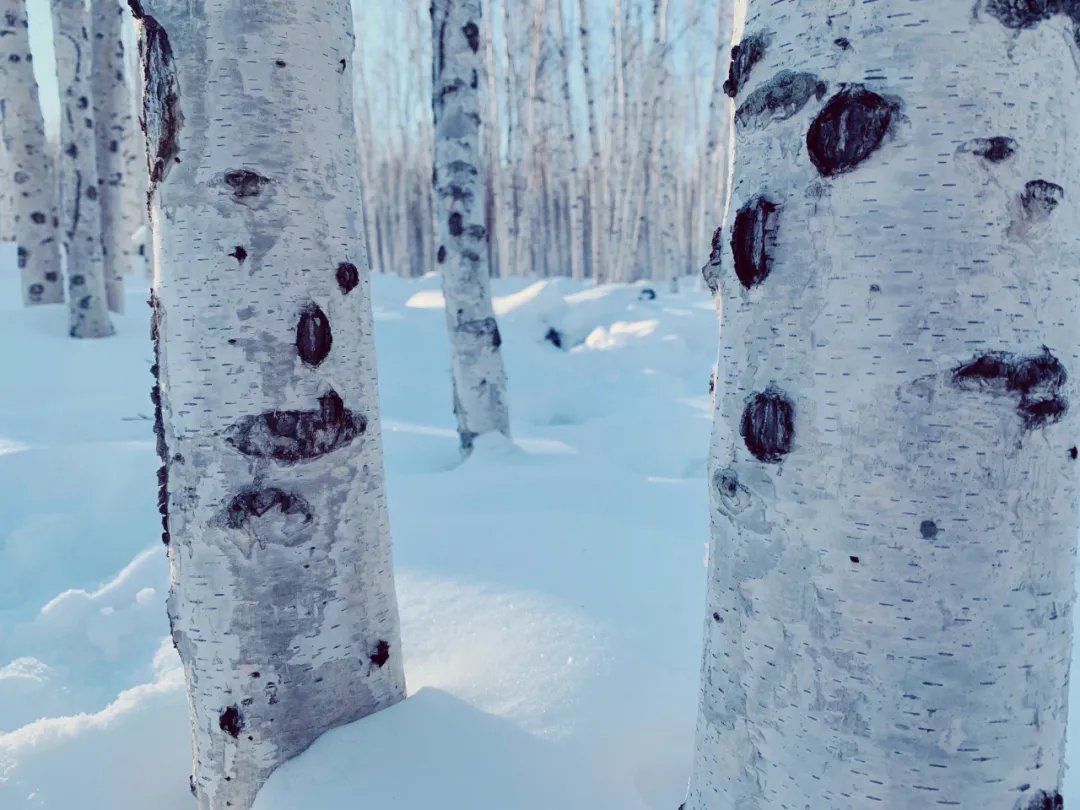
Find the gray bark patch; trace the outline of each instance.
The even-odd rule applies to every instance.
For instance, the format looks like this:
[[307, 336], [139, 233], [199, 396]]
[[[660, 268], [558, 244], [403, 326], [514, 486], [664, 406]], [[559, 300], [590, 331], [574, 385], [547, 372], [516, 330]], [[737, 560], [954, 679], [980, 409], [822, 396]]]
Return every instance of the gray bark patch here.
[[892, 123], [894, 106], [886, 99], [861, 85], [856, 84], [846, 87], [829, 99], [810, 127], [807, 136], [807, 148], [812, 163], [822, 176], [833, 177], [853, 170], [879, 148]]
[[264, 187], [272, 181], [268, 178], [246, 169], [244, 170], [235, 170], [225, 173], [223, 181], [232, 191], [232, 196], [234, 200], [246, 205], [250, 199], [259, 197]]
[[958, 152], [964, 154], [972, 154], [993, 163], [999, 163], [1013, 156], [1019, 147], [1018, 143], [1014, 139], [1003, 136], [995, 136], [987, 138], [977, 138], [967, 141], [959, 147]]
[[784, 393], [775, 388], [770, 388], [765, 391], [755, 394], [747, 404], [743, 414], [740, 431], [747, 449], [757, 459], [765, 463], [779, 463], [792, 451], [795, 434], [795, 406]]
[[743, 87], [753, 67], [763, 58], [770, 38], [768, 33], [758, 33], [744, 38], [741, 43], [732, 48], [729, 75], [723, 86], [724, 92], [730, 97], [734, 99]]
[[330, 323], [328, 318], [321, 308], [312, 303], [303, 310], [297, 326], [296, 339], [297, 352], [303, 362], [312, 367], [316, 367], [322, 363], [330, 353], [333, 341]]
[[954, 383], [963, 390], [977, 390], [993, 393], [1019, 395], [1017, 411], [1023, 420], [1025, 429], [1030, 430], [1059, 421], [1068, 409], [1068, 402], [1060, 393], [1067, 380], [1065, 368], [1046, 346], [1041, 354], [1021, 358], [1007, 352], [994, 352], [983, 355], [954, 370], [952, 375]]
[[458, 332], [472, 336], [478, 343], [487, 344], [494, 349], [501, 347], [501, 337], [496, 319], [492, 317], [485, 318], [471, 321], [459, 322], [456, 328]]
[[986, 0], [986, 12], [1010, 29], [1028, 29], [1057, 14], [1066, 14], [1076, 21], [1080, 15], [1080, 4], [1075, 0]]
[[310, 504], [302, 496], [274, 487], [260, 488], [254, 487], [234, 497], [225, 508], [223, 515], [223, 522], [229, 528], [234, 530], [244, 528], [255, 518], [263, 517], [273, 510], [279, 511], [282, 516], [300, 516], [306, 524], [314, 520]]
[[363, 416], [345, 408], [344, 402], [336, 392], [331, 391], [319, 399], [319, 409], [314, 411], [275, 411], [243, 418], [227, 430], [226, 442], [240, 453], [257, 458], [270, 459], [289, 465], [318, 458], [346, 446], [366, 431], [367, 423]]
[[1038, 179], [1027, 182], [1020, 198], [1021, 205], [1025, 217], [1031, 224], [1046, 221], [1051, 215], [1064, 197], [1064, 189], [1059, 185]]
[[732, 231], [731, 246], [736, 274], [745, 289], [749, 289], [763, 282], [771, 271], [779, 221], [779, 206], [763, 196], [757, 196], [737, 211]]
[[735, 113], [735, 123], [742, 129], [762, 129], [772, 123], [789, 119], [803, 109], [811, 97], [822, 99], [827, 91], [827, 85], [811, 73], [783, 70], [756, 88], [746, 99]]
[[359, 285], [359, 273], [357, 268], [353, 263], [344, 262], [339, 264], [336, 270], [335, 275], [338, 286], [343, 295], [347, 295]]
[[236, 246], [233, 252], [228, 255], [236, 259], [238, 263], [242, 265], [246, 261], [248, 254], [245, 248], [241, 246]]
[[143, 49], [144, 110], [141, 125], [146, 136], [148, 167], [150, 181], [149, 194], [153, 193], [156, 184], [164, 180], [174, 163], [179, 162], [179, 135], [182, 123], [177, 76], [168, 34], [154, 17], [143, 14], [138, 3], [131, 3], [133, 12], [143, 25]]
[[723, 227], [721, 226], [714, 231], [711, 242], [711, 249], [709, 261], [702, 269], [702, 276], [712, 294], [716, 295], [720, 289], [723, 251]]
[[752, 503], [753, 497], [749, 490], [739, 482], [738, 476], [735, 470], [731, 468], [717, 470], [713, 477], [713, 484], [718, 496], [721, 510], [730, 516], [736, 515], [745, 511]]

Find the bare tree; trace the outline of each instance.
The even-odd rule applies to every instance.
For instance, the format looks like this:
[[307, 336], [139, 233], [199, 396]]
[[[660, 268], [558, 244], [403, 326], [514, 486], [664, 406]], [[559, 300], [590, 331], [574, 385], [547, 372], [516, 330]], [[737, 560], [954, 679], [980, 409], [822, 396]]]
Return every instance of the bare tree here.
[[1080, 97], [1074, 22], [1041, 6], [1001, 2], [920, 4], [918, 15], [905, 0], [826, 0], [813, 4], [749, 0], [728, 83], [736, 105], [731, 215], [717, 234], [706, 277], [723, 298], [718, 407], [711, 456], [712, 543], [699, 726], [687, 810], [775, 808], [1061, 808], [1078, 516], [1076, 260], [1080, 163], [1067, 126]]
[[[143, 37], [142, 59], [155, 266], [152, 327], [157, 356], [154, 395], [160, 467], [158, 495], [172, 574], [168, 605], [172, 634], [186, 671], [194, 750], [193, 788], [201, 810], [246, 810], [273, 769], [307, 748], [322, 733], [402, 700], [404, 684], [387, 518], [366, 247], [363, 238], [352, 93], [353, 28], [348, 0], [323, 2], [317, 15], [304, 0], [284, 0], [268, 5], [239, 0], [130, 0]], [[237, 58], [237, 29], [245, 30], [246, 55]]]

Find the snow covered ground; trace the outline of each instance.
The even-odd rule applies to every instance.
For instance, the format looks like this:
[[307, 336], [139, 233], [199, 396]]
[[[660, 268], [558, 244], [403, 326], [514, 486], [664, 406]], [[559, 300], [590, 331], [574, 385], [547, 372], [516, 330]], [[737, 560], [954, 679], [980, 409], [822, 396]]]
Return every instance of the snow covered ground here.
[[[410, 699], [397, 707], [324, 736], [308, 753], [281, 769], [262, 793], [257, 810], [675, 810], [683, 796], [692, 747], [703, 608], [707, 513], [704, 471], [710, 426], [708, 380], [715, 353], [716, 327], [712, 302], [692, 282], [683, 293], [642, 300], [640, 287], [587, 288], [565, 281], [496, 281], [517, 447], [485, 441], [464, 465], [458, 460], [439, 279], [375, 278], [375, 306], [390, 504]], [[63, 308], [21, 309], [10, 274], [0, 278], [0, 596], [0, 809], [191, 810], [187, 716], [179, 664], [166, 636], [167, 564], [159, 536], [149, 394], [151, 354], [144, 290], [132, 289], [116, 338], [98, 342], [70, 341]], [[551, 326], [563, 333], [565, 352], [543, 340]]]

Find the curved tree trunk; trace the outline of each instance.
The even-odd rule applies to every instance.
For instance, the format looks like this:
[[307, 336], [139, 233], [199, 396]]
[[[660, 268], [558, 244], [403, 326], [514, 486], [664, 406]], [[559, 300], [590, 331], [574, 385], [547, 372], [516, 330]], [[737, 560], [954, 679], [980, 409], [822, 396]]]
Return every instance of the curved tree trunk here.
[[367, 253], [362, 234], [351, 72], [354, 37], [348, 1], [328, 0], [316, 12], [303, 0], [281, 0], [268, 6], [243, 0], [131, 0], [142, 27], [146, 128], [155, 265], [153, 318], [161, 508], [171, 568], [170, 623], [187, 677], [194, 747], [193, 787], [202, 810], [246, 810], [273, 769], [309, 746], [323, 732], [402, 700], [404, 685], [385, 498]]
[[431, 7], [433, 31], [433, 103], [435, 130], [435, 190], [439, 207], [437, 216], [440, 244], [437, 257], [441, 267], [451, 345], [455, 405], [462, 448], [470, 451], [475, 437], [494, 431], [509, 436], [509, 417], [506, 399], [506, 377], [500, 350], [501, 338], [491, 304], [483, 175], [480, 169], [480, 86], [484, 79], [484, 62], [480, 37], [489, 35], [482, 27], [480, 0], [433, 0]]
[[122, 36], [123, 26], [130, 19], [118, 0], [91, 0], [91, 16], [93, 24], [93, 68], [91, 80], [94, 117], [107, 297], [109, 309], [114, 312], [124, 312], [123, 276], [130, 272], [134, 245], [133, 238], [141, 223], [132, 219], [137, 210], [130, 200], [136, 193], [130, 174], [139, 168], [132, 159], [134, 116], [126, 73], [126, 63]]
[[25, 304], [61, 303], [64, 299], [58, 221], [59, 217], [55, 181], [48, 155], [37, 84], [33, 71], [25, 0], [2, 0], [0, 23], [0, 101], [2, 113], [2, 134], [8, 159], [8, 174], [12, 182], [15, 231], [23, 297]]
[[731, 211], [705, 274], [725, 305], [710, 486], [713, 528], [700, 719], [687, 810], [763, 810], [767, 808], [1060, 808], [1078, 517], [1078, 284], [1080, 161], [1069, 128], [1080, 98], [1074, 25], [1064, 15], [1019, 11], [1020, 3], [920, 3], [915, 15], [908, 0], [826, 0], [813, 4], [751, 0], [733, 71], [736, 141]]
[[60, 153], [58, 164], [60, 179], [61, 221], [65, 236], [70, 313], [70, 335], [79, 338], [99, 338], [113, 334], [107, 307], [99, 192], [93, 114], [90, 98], [90, 73], [92, 66], [92, 48], [89, 19], [83, 0], [52, 0], [52, 13], [56, 59], [61, 100]]

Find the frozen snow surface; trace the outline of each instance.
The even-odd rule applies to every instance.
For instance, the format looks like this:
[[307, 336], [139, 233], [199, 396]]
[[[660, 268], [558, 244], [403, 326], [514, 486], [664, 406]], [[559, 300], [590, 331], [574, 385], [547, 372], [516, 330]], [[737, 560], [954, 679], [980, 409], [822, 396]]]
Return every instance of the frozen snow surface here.
[[[693, 744], [708, 537], [705, 468], [711, 417], [707, 384], [715, 355], [716, 323], [712, 302], [692, 281], [677, 295], [657, 286], [652, 300], [637, 286], [587, 287], [564, 280], [496, 280], [494, 288], [508, 372], [514, 444], [489, 439], [463, 464], [458, 454], [440, 284], [436, 276], [409, 282], [380, 275], [373, 283], [389, 496], [410, 699], [387, 711], [332, 732], [276, 774], [261, 795], [256, 810], [673, 810], [683, 798]], [[64, 307], [22, 309], [12, 272], [0, 279], [0, 594], [0, 809], [192, 810], [186, 704], [178, 661], [166, 636], [167, 565], [156, 514], [156, 463], [151, 432], [149, 313], [135, 279], [115, 338], [87, 343], [70, 340]], [[1, 246], [0, 266], [12, 267], [13, 251]], [[562, 349], [544, 338], [557, 329]]]

